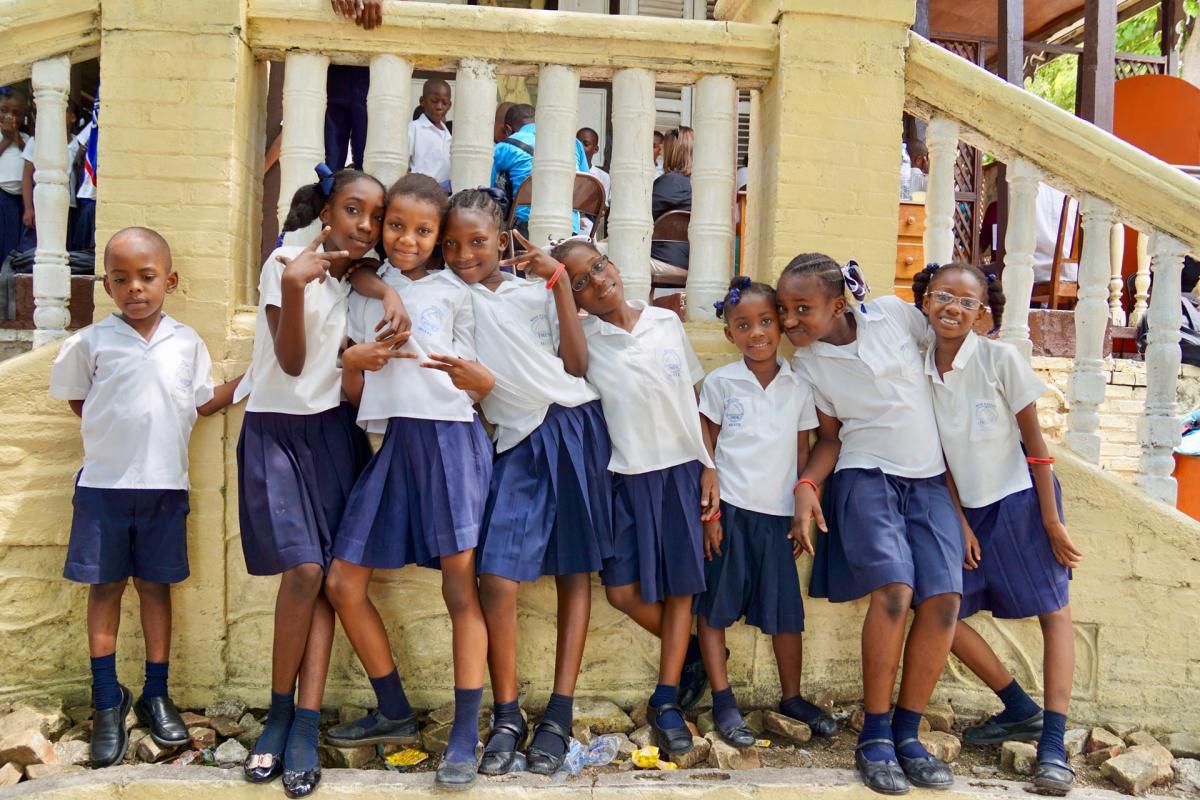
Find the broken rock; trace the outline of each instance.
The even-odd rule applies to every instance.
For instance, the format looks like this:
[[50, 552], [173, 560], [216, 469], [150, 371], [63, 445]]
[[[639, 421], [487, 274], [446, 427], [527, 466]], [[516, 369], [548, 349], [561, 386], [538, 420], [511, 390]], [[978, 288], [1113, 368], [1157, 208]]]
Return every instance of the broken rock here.
[[1085, 752], [1090, 754], [1097, 751], [1106, 750], [1116, 747], [1124, 749], [1124, 742], [1123, 738], [1110, 731], [1105, 728], [1093, 728], [1091, 732]]
[[1172, 768], [1175, 776], [1175, 786], [1187, 794], [1200, 794], [1200, 760], [1188, 758], [1176, 758], [1172, 764]]
[[1008, 741], [1002, 745], [1001, 754], [1001, 768], [1008, 772], [1020, 775], [1032, 775], [1036, 766], [1036, 747], [1029, 743]]
[[576, 723], [586, 725], [594, 734], [599, 735], [610, 733], [627, 733], [635, 728], [633, 720], [617, 704], [605, 699], [586, 699], [576, 702], [573, 718]]
[[724, 770], [739, 770], [756, 769], [761, 766], [757, 748], [753, 746], [745, 748], [736, 748], [726, 743], [715, 731], [708, 733], [705, 738], [710, 742], [709, 765]]
[[691, 769], [705, 763], [709, 757], [711, 749], [711, 743], [707, 739], [699, 737], [693, 737], [693, 749], [685, 754], [669, 757], [670, 761], [676, 764], [682, 769]]
[[1166, 736], [1162, 743], [1172, 754], [1176, 759], [1200, 759], [1200, 736], [1191, 733], [1177, 732]]
[[52, 745], [37, 729], [13, 731], [0, 738], [0, 763], [10, 762], [22, 767], [32, 764], [47, 763], [57, 763], [57, 757]]
[[209, 705], [205, 709], [205, 715], [210, 718], [221, 716], [233, 719], [239, 719], [246, 710], [246, 705], [239, 700], [230, 698], [221, 699]]
[[224, 766], [241, 764], [248, 756], [248, 749], [235, 739], [229, 739], [216, 748], [213, 753], [216, 764]]
[[37, 780], [43, 778], [62, 774], [87, 772], [86, 768], [79, 765], [51, 764], [32, 764], [27, 766], [25, 771], [26, 777], [30, 780]]
[[1089, 733], [1088, 729], [1078, 728], [1067, 731], [1064, 736], [1064, 745], [1067, 753], [1068, 759], [1072, 758], [1083, 753], [1089, 737]]
[[919, 734], [918, 738], [920, 743], [930, 754], [948, 764], [956, 760], [961, 750], [961, 743], [957, 736], [937, 730]]
[[1137, 795], [1144, 794], [1151, 786], [1169, 782], [1173, 776], [1171, 764], [1173, 759], [1169, 751], [1160, 745], [1146, 745], [1133, 748], [1104, 762], [1100, 769], [1102, 775], [1114, 783], [1124, 792]]
[[955, 713], [953, 708], [948, 704], [931, 704], [925, 709], [924, 718], [927, 720], [932, 731], [947, 733], [952, 733], [955, 720]]
[[783, 737], [794, 743], [802, 744], [808, 742], [812, 737], [811, 728], [806, 724], [781, 713], [773, 711], [764, 711], [762, 715], [766, 730]]
[[213, 729], [205, 727], [191, 727], [188, 731], [193, 747], [198, 750], [210, 749], [216, 746], [216, 733]]
[[0, 787], [14, 785], [18, 783], [23, 777], [23, 770], [21, 766], [13, 763], [5, 763], [0, 769]]
[[87, 742], [76, 740], [61, 740], [53, 745], [59, 763], [70, 765], [87, 765], [90, 760], [90, 749]]

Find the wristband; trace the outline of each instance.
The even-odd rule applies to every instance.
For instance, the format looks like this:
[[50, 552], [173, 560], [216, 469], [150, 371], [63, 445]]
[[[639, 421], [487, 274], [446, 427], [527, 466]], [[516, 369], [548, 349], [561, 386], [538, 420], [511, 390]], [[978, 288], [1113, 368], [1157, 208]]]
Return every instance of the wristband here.
[[565, 264], [559, 262], [552, 276], [546, 281], [546, 289], [551, 291], [561, 276], [566, 270]]
[[820, 491], [819, 486], [812, 480], [807, 478], [801, 478], [795, 483], [793, 490], [793, 494], [803, 485], [809, 485], [813, 490], [819, 497]]
[[1040, 458], [1036, 457], [1026, 457], [1027, 463], [1033, 465], [1052, 465], [1055, 461], [1053, 457]]
[[715, 515], [707, 520], [707, 522], [714, 522], [720, 520], [722, 515], [720, 509], [718, 509]]

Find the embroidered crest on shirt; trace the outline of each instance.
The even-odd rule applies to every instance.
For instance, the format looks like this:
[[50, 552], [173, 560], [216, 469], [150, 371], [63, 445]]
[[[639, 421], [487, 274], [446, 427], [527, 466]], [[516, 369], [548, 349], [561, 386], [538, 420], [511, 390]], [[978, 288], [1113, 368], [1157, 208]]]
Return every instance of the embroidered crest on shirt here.
[[986, 432], [996, 429], [1000, 420], [999, 412], [995, 403], [984, 401], [976, 401], [974, 408], [974, 420], [977, 431]]
[[181, 361], [178, 366], [175, 374], [173, 391], [177, 400], [182, 403], [188, 403], [193, 395], [193, 380], [194, 376], [193, 365], [185, 361]]
[[446, 312], [443, 308], [436, 306], [431, 306], [424, 309], [420, 315], [420, 320], [417, 327], [417, 331], [422, 334], [428, 336], [436, 335], [442, 329], [446, 316]]
[[740, 428], [745, 418], [745, 410], [743, 404], [735, 397], [726, 398], [723, 415], [723, 426], [732, 429]]
[[551, 333], [549, 320], [546, 314], [539, 314], [530, 319], [530, 325], [531, 331], [536, 339], [541, 343], [548, 343], [551, 339]]
[[676, 348], [663, 348], [659, 350], [659, 359], [665, 374], [670, 377], [679, 377], [682, 373], [683, 361], [681, 352]]

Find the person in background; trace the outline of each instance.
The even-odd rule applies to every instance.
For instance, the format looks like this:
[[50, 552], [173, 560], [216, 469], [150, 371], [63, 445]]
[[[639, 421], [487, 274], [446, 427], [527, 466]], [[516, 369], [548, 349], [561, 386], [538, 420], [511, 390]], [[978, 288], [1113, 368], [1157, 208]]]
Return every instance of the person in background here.
[[[1064, 213], [1064, 203], [1067, 199], [1066, 194], [1044, 183], [1039, 183], [1036, 204], [1036, 245], [1034, 255], [1034, 282], [1045, 282], [1050, 280], [1060, 227]], [[1069, 255], [1072, 249], [1075, 226], [1075, 219], [1078, 214], [1078, 201], [1071, 199], [1066, 211], [1066, 224], [1062, 246], [1063, 255]], [[1060, 268], [1059, 281], [1076, 282], [1078, 275], [1078, 263], [1063, 263]]]
[[[80, 148], [86, 144], [86, 139], [82, 139], [74, 132], [78, 118], [75, 103], [69, 103], [65, 115], [65, 122], [67, 134], [67, 184], [70, 209], [67, 230], [68, 240], [66, 244], [69, 250], [72, 239], [77, 205], [75, 190], [78, 182], [77, 171], [77, 158]], [[35, 211], [33, 200], [34, 181], [36, 169], [36, 137], [30, 137], [22, 154], [25, 161], [22, 184], [22, 197], [24, 208], [22, 223], [25, 228], [33, 232], [36, 227]]]
[[[505, 114], [505, 128], [509, 135], [495, 145], [491, 182], [491, 186], [504, 192], [509, 203], [515, 199], [522, 184], [531, 176], [533, 168], [533, 156], [536, 140], [535, 109], [531, 104], [514, 104]], [[516, 211], [514, 226], [522, 235], [528, 237], [529, 205], [521, 205]], [[588, 167], [582, 144], [576, 139], [575, 144], [576, 172], [588, 172]], [[579, 213], [573, 213], [573, 232], [578, 233], [580, 229]]]
[[653, 134], [653, 157], [655, 168], [655, 177], [657, 178], [663, 174], [663, 154], [664, 134], [656, 129]]
[[450, 150], [452, 135], [447, 126], [446, 116], [452, 104], [450, 86], [444, 79], [432, 78], [425, 81], [419, 103], [419, 114], [409, 125], [410, 172], [428, 175], [449, 191], [450, 182]]
[[609, 174], [593, 161], [599, 150], [599, 138], [597, 132], [589, 127], [583, 127], [576, 133], [576, 139], [582, 144], [589, 173], [597, 178], [604, 186], [606, 204], [610, 193], [611, 181]]
[[[691, 127], [680, 127], [667, 132], [662, 145], [664, 173], [654, 181], [652, 193], [652, 217], [656, 220], [667, 212], [677, 210], [690, 211], [692, 202], [691, 174], [694, 136]], [[651, 254], [652, 259], [685, 269], [689, 262], [689, 246], [687, 242], [672, 242], [652, 243]]]
[[0, 95], [0, 263], [6, 258], [11, 251], [20, 247], [24, 231], [22, 223], [24, 212], [22, 197], [22, 183], [24, 168], [23, 152], [31, 138], [20, 130], [25, 122], [29, 107], [28, 98], [19, 91], [4, 86], [4, 93]]
[[505, 101], [498, 104], [494, 122], [494, 143], [498, 144], [506, 138], [513, 132], [508, 129], [506, 123], [506, 117], [508, 112], [515, 104], [509, 101]]
[[99, 132], [98, 126], [99, 101], [98, 96], [94, 99], [91, 119], [79, 134], [78, 138], [81, 144], [80, 155], [81, 162], [79, 187], [75, 194], [77, 202], [77, 211], [70, 250], [95, 250], [95, 207], [97, 186], [96, 177]]
[[[325, 118], [325, 162], [332, 170], [337, 171], [348, 165], [348, 151], [355, 169], [362, 169], [367, 127], [367, 96], [370, 84], [370, 71], [368, 67], [348, 65], [330, 64], [327, 74], [327, 104]], [[382, 0], [331, 0], [331, 7], [336, 15], [351, 20], [365, 30], [372, 30], [382, 24]]]

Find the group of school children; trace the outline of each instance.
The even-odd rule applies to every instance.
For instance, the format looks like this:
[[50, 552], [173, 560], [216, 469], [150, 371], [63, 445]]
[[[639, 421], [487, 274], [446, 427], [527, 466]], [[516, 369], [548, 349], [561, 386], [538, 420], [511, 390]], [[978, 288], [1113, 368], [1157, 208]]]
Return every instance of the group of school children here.
[[[838, 730], [832, 716], [800, 695], [804, 606], [795, 561], [801, 551], [816, 555], [810, 593], [837, 602], [870, 597], [861, 638], [865, 717], [855, 758], [865, 784], [885, 795], [952, 785], [951, 769], [921, 746], [918, 723], [951, 650], [999, 694], [1005, 710], [965, 732], [970, 743], [1039, 739], [1036, 786], [1065, 794], [1074, 778], [1062, 745], [1074, 660], [1067, 581], [1080, 556], [1062, 524], [1060, 498], [1033, 404], [1045, 388], [1014, 348], [972, 332], [982, 314], [998, 323], [1004, 305], [998, 282], [968, 264], [931, 265], [914, 280], [915, 306], [891, 295], [863, 304], [867, 289], [857, 266], [806, 253], [789, 263], [775, 288], [737, 277], [716, 309], [742, 358], [705, 376], [676, 314], [625, 296], [618, 267], [586, 240], [568, 239], [545, 252], [514, 233], [525, 252], [510, 259], [495, 189], [446, 192], [427, 176], [410, 173], [388, 190], [368, 174], [347, 168], [297, 192], [285, 229], [298, 230], [319, 219], [324, 230], [308, 247], [280, 246], [263, 265], [253, 355], [244, 376], [214, 388], [207, 351], [195, 332], [161, 312], [177, 281], [166, 241], [148, 228], [124, 228], [105, 247], [105, 284], [119, 311], [66, 340], [54, 365], [50, 390], [82, 417], [83, 449], [65, 577], [91, 585], [87, 609], [94, 701], [92, 756], [97, 767], [120, 762], [129, 741], [123, 721], [131, 706], [161, 746], [179, 746], [189, 735], [167, 691], [171, 623], [169, 586], [186, 578], [187, 443], [195, 419], [248, 397], [237, 453], [241, 540], [248, 573], [278, 576], [268, 719], [243, 768], [249, 782], [281, 780], [289, 797], [308, 796], [319, 784], [318, 723], [337, 616], [375, 691], [376, 709], [324, 734], [334, 746], [413, 743], [419, 733], [383, 622], [367, 591], [372, 571], [414, 564], [439, 568], [451, 623], [455, 714], [435, 781], [450, 787], [520, 768], [547, 775], [562, 767], [572, 729], [573, 700], [590, 617], [591, 573], [599, 572], [609, 602], [662, 641], [657, 683], [649, 697], [649, 722], [659, 746], [673, 757], [694, 747], [684, 714], [710, 684], [716, 733], [735, 747], [755, 746], [728, 681], [724, 630], [741, 618], [772, 637], [782, 689], [779, 710], [827, 738]], [[552, 575], [559, 593], [553, 694], [532, 735], [517, 702], [518, 587]], [[982, 609], [998, 617], [1039, 617], [1045, 636], [1045, 712], [1032, 700], [964, 619]], [[141, 598], [147, 678], [138, 701], [116, 678], [115, 651], [121, 596], [130, 575]], [[493, 687], [493, 724], [480, 757], [478, 721], [486, 671]], [[784, 334], [796, 348], [791, 365], [777, 353]], [[893, 710], [893, 687], [903, 657], [903, 677]], [[365, 432], [384, 435], [373, 455]], [[476, 407], [495, 430], [490, 441]]]

